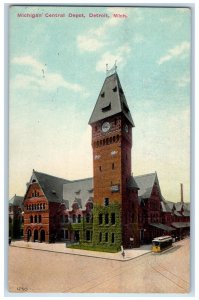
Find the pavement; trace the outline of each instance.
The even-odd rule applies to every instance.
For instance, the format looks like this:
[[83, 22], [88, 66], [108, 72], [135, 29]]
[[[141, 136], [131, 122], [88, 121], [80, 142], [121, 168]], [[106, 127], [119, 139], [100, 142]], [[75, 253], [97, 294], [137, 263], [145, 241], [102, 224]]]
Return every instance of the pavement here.
[[19, 241], [12, 241], [10, 247], [16, 247], [29, 249], [36, 250], [52, 252], [61, 253], [70, 255], [74, 255], [90, 257], [120, 261], [128, 261], [141, 256], [147, 254], [151, 252], [151, 245], [144, 245], [139, 248], [126, 249], [124, 252], [125, 252], [125, 257], [122, 256], [121, 251], [116, 253], [101, 252], [95, 251], [77, 249], [67, 248], [65, 243], [56, 243], [52, 244], [44, 243], [31, 242]]

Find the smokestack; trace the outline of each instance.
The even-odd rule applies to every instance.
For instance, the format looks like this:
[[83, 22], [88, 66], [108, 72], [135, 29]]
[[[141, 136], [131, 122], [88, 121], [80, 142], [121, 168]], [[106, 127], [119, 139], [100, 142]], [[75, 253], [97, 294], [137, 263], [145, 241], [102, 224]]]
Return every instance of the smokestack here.
[[183, 195], [183, 184], [182, 183], [180, 184], [181, 188], [181, 204], [185, 203], [184, 202]]

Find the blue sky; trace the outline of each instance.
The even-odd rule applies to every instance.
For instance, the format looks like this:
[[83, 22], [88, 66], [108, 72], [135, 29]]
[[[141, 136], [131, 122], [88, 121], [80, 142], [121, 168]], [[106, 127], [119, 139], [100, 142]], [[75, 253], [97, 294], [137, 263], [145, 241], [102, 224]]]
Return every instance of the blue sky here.
[[[117, 59], [118, 73], [136, 126], [133, 131], [132, 172], [136, 175], [157, 171], [163, 196], [168, 200], [175, 201], [180, 200], [180, 182], [184, 183], [185, 200], [190, 200], [190, 164], [190, 60], [191, 10], [182, 8], [134, 8], [54, 7], [12, 7], [10, 11], [9, 55], [10, 80], [9, 97], [9, 171], [9, 195], [17, 194], [23, 195], [33, 168], [38, 171], [70, 179], [76, 179], [92, 176], [92, 166], [91, 131], [88, 122], [106, 75], [106, 63], [111, 67]], [[17, 17], [17, 13], [43, 13], [43, 17], [39, 18]], [[107, 13], [111, 18], [89, 18], [88, 13]], [[44, 13], [66, 13], [64, 18], [47, 18]], [[68, 13], [83, 13], [86, 18], [69, 18]], [[112, 18], [113, 13], [126, 14], [127, 18]]]

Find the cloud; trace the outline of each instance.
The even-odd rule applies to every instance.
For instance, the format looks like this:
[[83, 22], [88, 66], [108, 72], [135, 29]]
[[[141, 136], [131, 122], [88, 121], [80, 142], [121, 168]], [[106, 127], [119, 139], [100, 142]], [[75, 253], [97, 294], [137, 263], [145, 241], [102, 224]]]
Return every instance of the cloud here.
[[172, 59], [176, 57], [181, 57], [187, 53], [188, 50], [189, 52], [190, 47], [190, 43], [189, 43], [185, 41], [183, 42], [179, 45], [178, 45], [171, 49], [169, 49], [166, 55], [159, 58], [158, 63], [160, 65], [166, 62], [166, 61], [170, 61]]
[[55, 90], [60, 87], [77, 92], [82, 93], [83, 96], [88, 95], [84, 87], [78, 84], [69, 82], [65, 80], [61, 74], [50, 72], [47, 69], [46, 65], [38, 61], [31, 56], [22, 56], [18, 57], [14, 57], [11, 62], [14, 64], [22, 66], [30, 67], [29, 75], [23, 73], [16, 75], [15, 79], [11, 81], [12, 87], [17, 88], [41, 89], [43, 90], [50, 91]]
[[[117, 18], [113, 18], [110, 16], [103, 24], [95, 29], [90, 29], [87, 33], [80, 35], [77, 36], [77, 45], [80, 50], [89, 52], [93, 52], [99, 50], [103, 47], [107, 45], [108, 41], [107, 33], [111, 27], [114, 27], [123, 22], [123, 19]], [[130, 10], [126, 8], [109, 8], [108, 7], [107, 12], [113, 14], [111, 13], [129, 14]]]
[[126, 44], [122, 46], [114, 50], [116, 51], [112, 52], [106, 51], [101, 57], [101, 59], [97, 62], [96, 66], [96, 70], [100, 72], [100, 71], [104, 72], [106, 64], [108, 64], [110, 68], [111, 67], [115, 64], [115, 60], [120, 66], [120, 68], [124, 66], [126, 63], [127, 58], [131, 51], [131, 49], [128, 44]]

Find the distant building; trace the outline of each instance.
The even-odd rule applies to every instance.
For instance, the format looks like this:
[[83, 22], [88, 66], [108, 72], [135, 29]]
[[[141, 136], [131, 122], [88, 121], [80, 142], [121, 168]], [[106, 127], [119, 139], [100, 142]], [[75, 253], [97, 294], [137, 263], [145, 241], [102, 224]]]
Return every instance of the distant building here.
[[24, 221], [23, 214], [23, 201], [24, 197], [20, 196], [18, 196], [15, 194], [9, 201], [9, 236], [13, 238], [19, 238], [23, 237], [23, 225]]
[[190, 210], [189, 205], [182, 201], [176, 204], [167, 201], [163, 198], [156, 172], [139, 176], [132, 175], [132, 131], [135, 126], [117, 73], [113, 73], [106, 77], [89, 121], [92, 128], [93, 172], [93, 178], [71, 181], [46, 174], [33, 170], [23, 202], [24, 210], [24, 240], [29, 241], [53, 242], [59, 240], [63, 240], [92, 248], [106, 250], [119, 250], [121, 246], [128, 247], [138, 247], [144, 243], [150, 243], [154, 237], [165, 234], [182, 235], [189, 232], [190, 220], [189, 214]]

